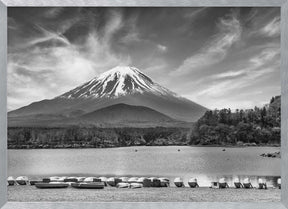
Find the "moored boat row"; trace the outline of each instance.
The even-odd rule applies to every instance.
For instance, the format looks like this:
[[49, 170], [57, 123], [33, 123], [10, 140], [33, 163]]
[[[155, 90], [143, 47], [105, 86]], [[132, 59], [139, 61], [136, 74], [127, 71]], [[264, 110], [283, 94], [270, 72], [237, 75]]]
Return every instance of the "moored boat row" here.
[[[20, 176], [15, 179], [10, 176], [7, 180], [7, 186], [20, 185], [34, 185], [38, 188], [66, 188], [70, 186], [74, 188], [98, 189], [102, 189], [106, 186], [121, 188], [131, 188], [154, 187], [170, 187], [170, 179], [163, 177], [159, 178], [155, 177], [110, 177], [109, 178], [103, 177], [62, 177], [54, 176], [40, 180], [30, 180], [25, 176]], [[253, 186], [249, 178], [245, 178], [241, 183], [239, 178], [235, 178], [233, 182], [236, 189], [243, 188], [247, 189], [251, 188], [268, 189], [265, 179], [259, 178], [257, 187]], [[211, 182], [210, 188], [217, 188], [222, 189], [232, 187], [226, 182], [225, 178], [220, 178], [219, 181]], [[197, 178], [192, 178], [187, 181], [189, 187], [194, 188], [200, 187], [198, 183]], [[183, 179], [179, 177], [176, 177], [173, 182], [176, 187], [185, 187]], [[277, 181], [277, 187], [281, 190], [281, 177]]]

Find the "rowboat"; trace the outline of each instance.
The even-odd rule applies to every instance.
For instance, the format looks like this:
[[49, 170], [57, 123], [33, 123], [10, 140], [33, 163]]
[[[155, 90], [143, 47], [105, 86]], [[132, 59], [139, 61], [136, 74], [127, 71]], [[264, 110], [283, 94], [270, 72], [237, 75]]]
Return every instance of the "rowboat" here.
[[91, 182], [97, 182], [97, 177], [88, 177], [84, 179], [85, 184], [86, 183]]
[[10, 176], [7, 178], [8, 186], [12, 186], [16, 184], [14, 183], [16, 183], [14, 178], [11, 176]]
[[80, 182], [82, 183], [73, 183], [70, 185], [74, 188], [85, 189], [104, 189], [105, 184], [103, 183], [105, 182], [91, 182], [87, 183], [83, 182], [84, 183]]
[[126, 182], [121, 182], [117, 184], [116, 187], [119, 188], [130, 188], [130, 184]]
[[144, 180], [148, 178], [142, 177], [141, 177], [137, 179], [137, 183], [139, 183], [144, 184]]
[[40, 183], [35, 183], [35, 185], [37, 188], [44, 189], [50, 189], [54, 188], [52, 189], [59, 188], [66, 188], [70, 185], [67, 183], [58, 182], [54, 182], [46, 183], [42, 182]]
[[160, 186], [163, 187], [169, 187], [170, 183], [170, 180], [166, 178], [162, 178], [164, 177], [160, 178], [159, 177], [160, 182]]
[[128, 183], [129, 178], [127, 177], [120, 177], [119, 180], [120, 178], [121, 182]]
[[138, 188], [142, 188], [143, 186], [143, 184], [139, 183], [131, 183], [130, 186], [130, 188], [134, 189]]
[[28, 178], [29, 177], [24, 176], [20, 176], [16, 178], [16, 182], [20, 185], [27, 185], [29, 181]]
[[219, 182], [219, 189], [229, 188], [229, 186], [225, 179], [226, 178], [220, 178], [218, 184]]
[[138, 177], [132, 177], [128, 179], [128, 183], [131, 183], [129, 184], [133, 183], [137, 183]]
[[182, 179], [178, 177], [174, 179], [174, 184], [178, 187], [184, 187], [184, 184]]
[[196, 178], [192, 178], [188, 180], [188, 185], [192, 188], [200, 187], [199, 186], [197, 182], [197, 179]]
[[37, 180], [30, 180], [30, 185], [32, 186], [36, 184], [37, 183], [41, 183], [43, 181]]
[[278, 178], [277, 181], [278, 188], [281, 189], [281, 178]]

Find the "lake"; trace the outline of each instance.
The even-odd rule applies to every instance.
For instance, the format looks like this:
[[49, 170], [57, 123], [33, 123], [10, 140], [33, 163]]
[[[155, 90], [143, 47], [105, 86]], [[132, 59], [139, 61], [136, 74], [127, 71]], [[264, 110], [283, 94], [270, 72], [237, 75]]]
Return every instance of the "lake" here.
[[252, 180], [252, 184], [256, 182], [259, 177], [266, 178], [268, 185], [275, 185], [277, 179], [281, 174], [280, 169], [282, 161], [278, 158], [264, 158], [259, 155], [264, 153], [281, 151], [279, 147], [251, 147], [239, 148], [172, 146], [150, 147], [145, 146], [141, 147], [133, 147], [90, 149], [43, 149], [21, 150], [8, 150], [8, 175], [16, 177], [21, 175], [25, 175], [31, 178], [39, 178], [56, 175], [63, 176], [147, 176], [169, 177], [172, 181], [175, 177], [182, 177], [186, 183], [190, 177], [197, 177], [200, 186], [209, 186], [211, 181], [217, 181], [220, 177], [224, 177], [231, 183], [236, 176], [242, 179], [249, 176]]

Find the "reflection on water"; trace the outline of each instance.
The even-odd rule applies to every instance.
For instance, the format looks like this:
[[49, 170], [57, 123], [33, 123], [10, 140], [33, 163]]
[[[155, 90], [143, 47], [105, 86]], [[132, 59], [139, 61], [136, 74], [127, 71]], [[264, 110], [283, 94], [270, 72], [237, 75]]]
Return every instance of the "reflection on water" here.
[[277, 179], [280, 175], [280, 159], [274, 158], [263, 158], [259, 154], [279, 151], [280, 147], [258, 147], [236, 148], [225, 148], [225, 152], [222, 147], [191, 147], [187, 146], [151, 147], [137, 147], [112, 148], [102, 149], [70, 149], [8, 150], [8, 175], [15, 176], [25, 175], [29, 177], [40, 177], [57, 175], [64, 176], [145, 176], [169, 177], [172, 181], [175, 177], [182, 177], [186, 185], [189, 178], [197, 178], [200, 186], [210, 186], [210, 181], [218, 181], [220, 177], [225, 177], [229, 185], [233, 185], [233, 179], [237, 177], [242, 181], [246, 177], [251, 178], [252, 184], [256, 187], [258, 178], [265, 178], [269, 187], [275, 185]]

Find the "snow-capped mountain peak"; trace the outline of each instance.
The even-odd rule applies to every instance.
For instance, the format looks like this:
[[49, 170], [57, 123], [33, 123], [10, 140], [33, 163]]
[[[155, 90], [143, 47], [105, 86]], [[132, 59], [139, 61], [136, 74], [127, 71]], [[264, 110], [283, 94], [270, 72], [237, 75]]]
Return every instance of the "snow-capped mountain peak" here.
[[153, 82], [150, 78], [135, 67], [123, 66], [119, 66], [103, 73], [97, 77], [86, 83], [60, 96], [60, 98], [69, 98], [73, 99], [80, 98], [100, 98], [104, 97], [113, 98], [123, 96], [128, 94], [143, 93], [150, 93], [158, 95], [170, 95], [177, 96], [176, 94], [163, 87], [158, 84]]

